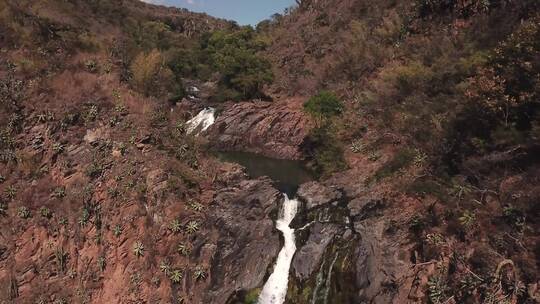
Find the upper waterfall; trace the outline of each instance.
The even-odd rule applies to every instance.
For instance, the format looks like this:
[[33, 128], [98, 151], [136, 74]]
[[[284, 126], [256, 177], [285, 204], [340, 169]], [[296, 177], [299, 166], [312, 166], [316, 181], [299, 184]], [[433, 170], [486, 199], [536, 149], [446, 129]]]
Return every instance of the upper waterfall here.
[[209, 107], [204, 109], [200, 112], [193, 118], [186, 122], [186, 128], [187, 126], [186, 132], [189, 134], [196, 132], [195, 134], [197, 135], [202, 132], [208, 129], [215, 121], [215, 108]]

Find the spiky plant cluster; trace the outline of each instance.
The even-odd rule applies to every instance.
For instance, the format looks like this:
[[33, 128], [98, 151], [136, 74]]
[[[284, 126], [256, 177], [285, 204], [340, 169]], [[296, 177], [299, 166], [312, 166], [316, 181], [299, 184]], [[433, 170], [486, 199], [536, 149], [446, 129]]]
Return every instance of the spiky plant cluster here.
[[178, 253], [182, 254], [180, 255], [188, 256], [191, 252], [191, 247], [188, 245], [184, 243], [180, 243], [177, 248]]
[[448, 287], [445, 281], [446, 280], [443, 280], [441, 276], [434, 276], [429, 278], [428, 283], [428, 294], [430, 302], [434, 304], [440, 304], [444, 302], [446, 297], [446, 293], [448, 289]]
[[8, 199], [13, 199], [15, 198], [17, 193], [17, 189], [13, 186], [11, 185], [4, 190], [4, 192]]
[[65, 146], [63, 144], [59, 143], [55, 143], [52, 145], [52, 149], [55, 155], [56, 154], [60, 154], [64, 152], [65, 148]]
[[78, 222], [80, 226], [85, 227], [87, 224], [90, 218], [90, 213], [88, 209], [89, 208], [83, 208], [82, 213], [80, 217]]
[[133, 248], [133, 252], [136, 257], [140, 257], [144, 256], [144, 253], [145, 249], [143, 243], [139, 241], [138, 241], [134, 243]]
[[188, 222], [185, 229], [188, 234], [192, 234], [196, 232], [200, 229], [200, 223], [194, 220], [189, 222]]
[[8, 205], [5, 203], [0, 201], [0, 216], [4, 216], [7, 215]]
[[195, 280], [205, 280], [207, 276], [207, 273], [205, 269], [201, 266], [196, 266], [195, 270], [194, 271], [193, 276]]
[[40, 215], [45, 218], [48, 219], [50, 219], [52, 216], [52, 211], [48, 208], [44, 206], [42, 206], [39, 210]]
[[174, 219], [169, 225], [169, 229], [174, 233], [178, 233], [182, 230], [182, 226], [179, 220], [178, 219]]
[[469, 210], [465, 210], [462, 215], [463, 216], [459, 217], [459, 222], [467, 229], [472, 227], [476, 222], [476, 214], [473, 212]]
[[66, 196], [66, 192], [65, 187], [58, 187], [54, 189], [52, 194], [51, 195], [52, 197], [60, 199]]
[[122, 233], [123, 230], [121, 226], [119, 225], [115, 225], [113, 228], [113, 234], [115, 237], [119, 237]]
[[360, 139], [353, 141], [350, 148], [353, 153], [359, 153], [363, 151], [364, 149], [364, 147]]
[[172, 269], [170, 264], [169, 262], [164, 260], [163, 262], [162, 260], [159, 267], [161, 271], [162, 272], [167, 276], [169, 276], [171, 272]]
[[177, 269], [171, 271], [169, 277], [172, 283], [177, 284], [179, 284], [181, 281], [183, 277], [183, 274], [181, 270]]
[[27, 207], [23, 206], [22, 206], [18, 208], [17, 214], [20, 218], [25, 219], [27, 219], [31, 217], [31, 213], [29, 209]]
[[101, 272], [103, 272], [105, 270], [106, 266], [106, 262], [105, 257], [101, 256], [99, 258], [98, 256], [97, 263], [98, 267]]
[[189, 208], [197, 212], [200, 212], [204, 210], [204, 206], [198, 202], [191, 200], [188, 203]]

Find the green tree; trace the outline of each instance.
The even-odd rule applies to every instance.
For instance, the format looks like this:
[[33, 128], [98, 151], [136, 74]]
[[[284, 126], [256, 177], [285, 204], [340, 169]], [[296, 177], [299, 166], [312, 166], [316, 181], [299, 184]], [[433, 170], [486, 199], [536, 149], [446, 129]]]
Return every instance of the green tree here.
[[343, 104], [335, 94], [329, 91], [320, 91], [318, 94], [310, 98], [304, 105], [304, 110], [308, 113], [320, 123], [325, 121], [330, 118], [337, 116], [342, 113], [343, 109]]
[[265, 44], [263, 39], [257, 39], [256, 32], [250, 27], [242, 27], [240, 30], [232, 32], [219, 31], [214, 33], [203, 41], [202, 45], [208, 55], [210, 61], [214, 67], [220, 74], [220, 83], [221, 87], [226, 89], [222, 99], [241, 99], [258, 98], [263, 96], [262, 89], [264, 85], [273, 81], [273, 75], [271, 69], [271, 64], [264, 58], [258, 55], [258, 51], [264, 49]]
[[132, 86], [138, 91], [148, 96], [155, 96], [176, 95], [183, 89], [177, 80], [176, 82], [173, 72], [166, 66], [164, 57], [160, 51], [155, 49], [148, 53], [141, 52], [134, 60], [131, 65], [131, 71], [132, 75], [131, 82]]

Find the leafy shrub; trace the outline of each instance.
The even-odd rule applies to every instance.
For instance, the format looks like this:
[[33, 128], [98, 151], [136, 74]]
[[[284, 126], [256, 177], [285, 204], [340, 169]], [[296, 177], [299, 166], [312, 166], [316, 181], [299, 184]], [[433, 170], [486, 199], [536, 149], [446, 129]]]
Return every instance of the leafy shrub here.
[[337, 139], [335, 134], [329, 124], [325, 124], [310, 131], [310, 133], [302, 148], [309, 157], [311, 161], [310, 164], [315, 172], [320, 175], [328, 175], [332, 173], [340, 171], [346, 168], [346, 163], [343, 154], [343, 148], [341, 144]]
[[257, 98], [264, 97], [262, 91], [263, 86], [269, 83], [273, 80], [273, 76], [270, 63], [265, 59], [259, 56], [257, 52], [265, 47], [256, 38], [256, 32], [250, 27], [243, 27], [238, 30], [233, 32], [219, 31], [215, 32], [203, 41], [203, 48], [207, 53], [212, 66], [220, 73], [220, 88], [232, 90], [220, 97], [225, 98], [230, 97], [236, 100], [242, 99]]
[[343, 110], [343, 104], [335, 94], [331, 92], [327, 91], [320, 91], [318, 94], [310, 98], [304, 105], [304, 110], [311, 115], [316, 119], [320, 121], [326, 119], [331, 118], [340, 114]]
[[258, 300], [261, 290], [260, 288], [255, 288], [246, 293], [245, 297], [244, 295], [244, 299], [243, 303], [246, 304], [254, 304], [258, 303]]
[[154, 49], [148, 53], [140, 53], [133, 61], [131, 65], [132, 78], [131, 82], [134, 89], [148, 96], [165, 96], [170, 92], [175, 92], [179, 90], [175, 85], [178, 85], [171, 70], [167, 67], [165, 65], [164, 57], [160, 51]]

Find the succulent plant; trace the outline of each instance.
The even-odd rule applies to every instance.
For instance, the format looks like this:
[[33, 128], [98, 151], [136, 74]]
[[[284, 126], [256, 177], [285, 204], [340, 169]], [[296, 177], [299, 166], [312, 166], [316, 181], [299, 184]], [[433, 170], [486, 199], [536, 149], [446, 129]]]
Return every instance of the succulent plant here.
[[135, 241], [133, 248], [133, 252], [136, 257], [140, 257], [144, 256], [144, 251], [145, 249], [143, 243], [139, 241], [137, 241], [136, 243]]

